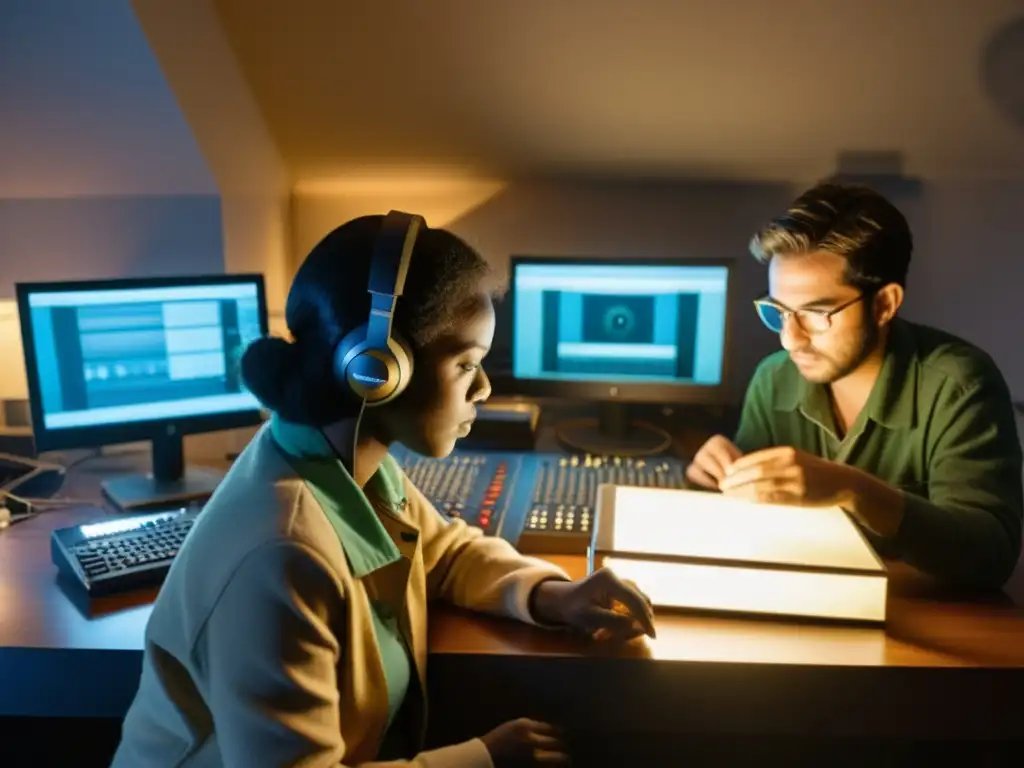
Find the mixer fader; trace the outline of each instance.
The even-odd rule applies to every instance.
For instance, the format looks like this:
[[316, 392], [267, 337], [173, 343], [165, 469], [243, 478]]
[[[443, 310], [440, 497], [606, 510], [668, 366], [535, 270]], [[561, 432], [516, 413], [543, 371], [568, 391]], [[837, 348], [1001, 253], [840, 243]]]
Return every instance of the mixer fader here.
[[483, 530], [486, 534], [504, 537], [524, 553], [543, 554], [585, 554], [592, 539], [597, 488], [601, 484], [672, 488], [684, 487], [685, 463], [675, 458], [638, 459], [621, 457], [566, 455], [550, 453], [474, 453], [457, 451], [445, 459], [429, 459], [396, 446], [391, 452], [411, 480], [441, 513], [451, 518], [461, 518]]
[[445, 459], [438, 460], [426, 458], [405, 449], [393, 449], [392, 453], [410, 479], [441, 513], [451, 518], [463, 518], [470, 524], [481, 528], [486, 534], [508, 537], [503, 529], [509, 508], [509, 486], [521, 472], [522, 456], [514, 454], [503, 455], [477, 454], [454, 454]]

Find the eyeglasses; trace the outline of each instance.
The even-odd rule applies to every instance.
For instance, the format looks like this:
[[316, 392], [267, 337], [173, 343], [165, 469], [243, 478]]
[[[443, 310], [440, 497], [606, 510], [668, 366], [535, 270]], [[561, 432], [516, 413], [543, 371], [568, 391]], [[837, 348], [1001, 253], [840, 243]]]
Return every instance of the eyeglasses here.
[[868, 294], [863, 293], [847, 302], [828, 310], [816, 309], [790, 309], [783, 306], [766, 296], [754, 301], [755, 308], [764, 325], [774, 332], [781, 333], [787, 317], [793, 317], [804, 332], [811, 334], [818, 334], [826, 331], [831, 327], [832, 317], [865, 298]]

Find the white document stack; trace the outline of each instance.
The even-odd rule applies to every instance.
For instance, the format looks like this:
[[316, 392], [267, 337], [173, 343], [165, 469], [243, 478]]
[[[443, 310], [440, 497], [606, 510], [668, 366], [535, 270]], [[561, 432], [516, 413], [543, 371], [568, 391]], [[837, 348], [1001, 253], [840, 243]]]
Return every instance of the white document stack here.
[[603, 485], [599, 487], [594, 545], [589, 556], [591, 570], [605, 565], [646, 592], [656, 607], [749, 614], [760, 614], [884, 624], [886, 613], [887, 571], [854, 522], [839, 507], [817, 508], [753, 503], [705, 492]]

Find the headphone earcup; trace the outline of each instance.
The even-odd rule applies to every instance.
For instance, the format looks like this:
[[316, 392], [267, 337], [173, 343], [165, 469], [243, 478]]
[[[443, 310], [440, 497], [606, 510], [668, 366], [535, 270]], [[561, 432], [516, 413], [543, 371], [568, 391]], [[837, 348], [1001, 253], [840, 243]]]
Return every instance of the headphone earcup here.
[[351, 362], [360, 346], [365, 346], [367, 329], [367, 325], [364, 324], [347, 333], [337, 344], [334, 351], [333, 364], [333, 375], [338, 387], [347, 394], [361, 399], [361, 395], [352, 388], [349, 379], [348, 369]]
[[393, 331], [389, 340], [390, 351], [394, 361], [393, 372], [397, 373], [398, 381], [394, 388], [385, 396], [372, 402], [367, 401], [367, 405], [381, 405], [396, 398], [405, 391], [412, 379], [414, 365], [411, 347], [397, 332]]
[[366, 326], [361, 326], [345, 336], [335, 349], [333, 365], [334, 376], [338, 384], [346, 393], [364, 401], [366, 406], [375, 406], [390, 402], [407, 388], [413, 372], [413, 359], [410, 346], [395, 333], [390, 336], [388, 349], [372, 348], [366, 338]]

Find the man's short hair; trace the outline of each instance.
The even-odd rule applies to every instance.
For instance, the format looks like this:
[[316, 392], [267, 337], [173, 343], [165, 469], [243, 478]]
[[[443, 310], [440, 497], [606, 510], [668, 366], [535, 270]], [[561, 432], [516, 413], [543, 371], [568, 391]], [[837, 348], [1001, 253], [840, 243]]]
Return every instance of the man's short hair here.
[[775, 257], [825, 251], [847, 259], [846, 280], [852, 285], [866, 291], [874, 290], [892, 282], [905, 287], [913, 246], [913, 238], [906, 218], [892, 203], [879, 193], [866, 186], [823, 182], [806, 191], [795, 200], [786, 213], [776, 218], [753, 237], [750, 244], [751, 254], [765, 265]]

